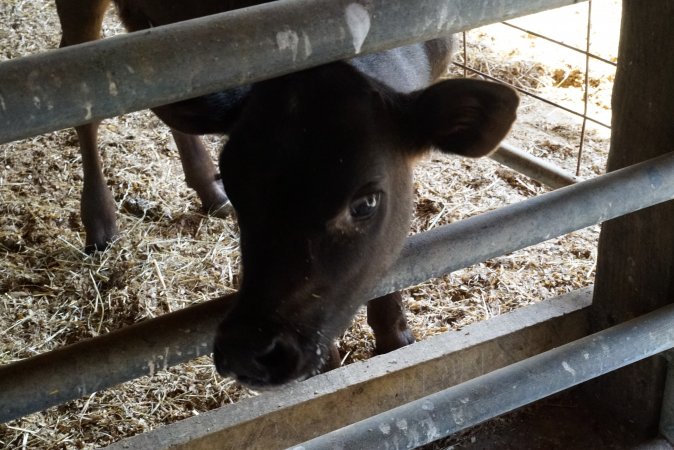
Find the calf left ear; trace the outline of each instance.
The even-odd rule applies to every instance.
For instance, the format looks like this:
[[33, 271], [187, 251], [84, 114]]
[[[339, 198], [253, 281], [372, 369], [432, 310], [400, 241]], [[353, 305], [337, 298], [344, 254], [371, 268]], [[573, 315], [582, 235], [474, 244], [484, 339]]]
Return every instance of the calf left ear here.
[[407, 113], [407, 118], [411, 123], [417, 150], [426, 150], [430, 147], [435, 147], [442, 151], [470, 157], [478, 157], [487, 155], [492, 152], [506, 135], [515, 119], [519, 98], [514, 90], [502, 84], [470, 79], [451, 79], [437, 83], [424, 90], [410, 94]]

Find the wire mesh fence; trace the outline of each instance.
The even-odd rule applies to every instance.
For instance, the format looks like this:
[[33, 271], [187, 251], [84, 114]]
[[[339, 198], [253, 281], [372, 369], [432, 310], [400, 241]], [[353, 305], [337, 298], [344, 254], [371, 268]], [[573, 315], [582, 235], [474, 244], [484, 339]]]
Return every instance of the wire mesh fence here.
[[[538, 104], [549, 105], [580, 121], [580, 129], [576, 137], [575, 175], [581, 174], [588, 126], [598, 127], [610, 132], [611, 124], [610, 95], [617, 62], [617, 47], [619, 35], [620, 2], [613, 0], [591, 0], [582, 4], [571, 6], [462, 33], [462, 40], [452, 73], [466, 77], [476, 77], [506, 83]], [[537, 58], [541, 56], [541, 47], [548, 55], [544, 61], [520, 61], [520, 65], [513, 69], [513, 64], [504, 65], [504, 61], [526, 57], [522, 52], [522, 48], [513, 43], [507, 50], [501, 50], [502, 60], [498, 61], [483, 52], [484, 47], [498, 41], [505, 41], [505, 49], [510, 36], [524, 36], [538, 49]], [[576, 98], [569, 98], [558, 91], [577, 90]], [[547, 72], [552, 83], [542, 81], [542, 72]], [[522, 42], [513, 38], [513, 42]]]

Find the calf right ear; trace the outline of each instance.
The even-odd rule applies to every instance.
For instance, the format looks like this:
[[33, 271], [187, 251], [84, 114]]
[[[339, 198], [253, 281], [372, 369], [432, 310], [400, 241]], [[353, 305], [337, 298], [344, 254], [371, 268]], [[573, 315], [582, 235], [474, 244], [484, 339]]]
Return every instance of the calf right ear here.
[[516, 110], [520, 99], [514, 90], [502, 84], [470, 79], [450, 79], [435, 84], [424, 90], [410, 94], [407, 115], [414, 134], [412, 138], [418, 152], [433, 147], [445, 152], [471, 157], [478, 157], [490, 154], [507, 134], [516, 117]]

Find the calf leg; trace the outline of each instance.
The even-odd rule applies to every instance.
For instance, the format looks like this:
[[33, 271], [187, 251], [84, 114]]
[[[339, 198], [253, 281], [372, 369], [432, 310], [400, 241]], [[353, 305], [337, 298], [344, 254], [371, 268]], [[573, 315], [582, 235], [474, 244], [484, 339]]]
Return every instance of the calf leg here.
[[60, 46], [63, 47], [99, 39], [104, 16], [111, 0], [56, 0], [57, 11], [61, 25], [62, 31], [62, 38]]
[[187, 185], [196, 191], [202, 203], [203, 210], [207, 213], [221, 218], [231, 214], [232, 208], [225, 193], [223, 185], [217, 174], [213, 161], [198, 136], [186, 134], [172, 128], [173, 136], [179, 151]]
[[[106, 185], [102, 172], [97, 146], [97, 134], [99, 122], [96, 122], [76, 127], [83, 164], [83, 187], [81, 201], [81, 213], [86, 235], [86, 251], [92, 251], [98, 249], [104, 249], [114, 238], [117, 234], [116, 220], [115, 215], [116, 206], [111, 194]], [[104, 15], [111, 0], [56, 0], [56, 5], [62, 29], [61, 47], [68, 46], [99, 39]]]
[[97, 146], [97, 133], [99, 122], [76, 127], [79, 140], [83, 166], [83, 187], [81, 201], [81, 215], [86, 234], [85, 249], [88, 252], [105, 249], [119, 233], [116, 224], [116, 205], [110, 191], [107, 187], [102, 171]]
[[373, 330], [375, 337], [377, 354], [383, 354], [413, 343], [415, 340], [409, 328], [408, 328], [402, 303], [402, 298], [400, 292], [395, 292], [369, 301], [367, 305], [367, 319], [368, 323]]
[[337, 346], [334, 341], [328, 348], [328, 355], [326, 359], [321, 368], [321, 372], [324, 373], [329, 371], [340, 367], [341, 363], [341, 358]]

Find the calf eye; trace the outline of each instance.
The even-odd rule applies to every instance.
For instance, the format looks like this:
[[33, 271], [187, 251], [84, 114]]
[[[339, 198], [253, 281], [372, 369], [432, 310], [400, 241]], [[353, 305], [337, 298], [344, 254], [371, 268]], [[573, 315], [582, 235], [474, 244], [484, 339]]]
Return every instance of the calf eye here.
[[373, 192], [358, 198], [350, 204], [350, 212], [352, 217], [357, 220], [363, 220], [368, 219], [373, 216], [378, 207], [380, 202], [381, 192]]

